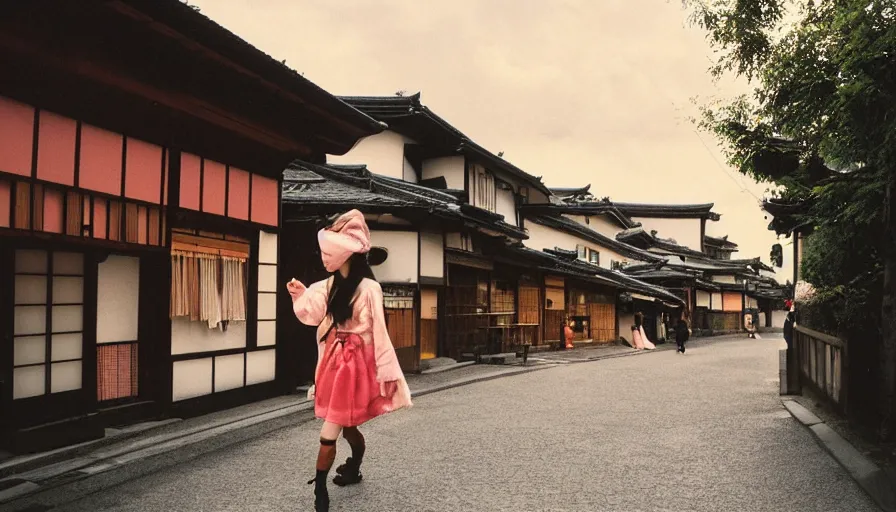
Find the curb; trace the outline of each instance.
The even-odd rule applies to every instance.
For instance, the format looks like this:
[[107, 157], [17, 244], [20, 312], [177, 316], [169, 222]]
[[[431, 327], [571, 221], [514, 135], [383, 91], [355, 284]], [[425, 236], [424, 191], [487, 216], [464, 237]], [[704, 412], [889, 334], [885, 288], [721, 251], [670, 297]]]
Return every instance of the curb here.
[[498, 371], [488, 374], [459, 380], [410, 392], [412, 397], [418, 397], [459, 387], [497, 379], [504, 377], [514, 376], [555, 367], [552, 363], [529, 368], [525, 367], [517, 370], [503, 371]]
[[421, 371], [420, 374], [425, 375], [436, 374], [454, 370], [469, 366], [475, 364], [475, 361], [468, 361], [466, 362], [460, 362], [436, 367]]
[[812, 432], [818, 442], [850, 475], [881, 509], [887, 512], [896, 512], [896, 492], [886, 474], [872, 461], [810, 411], [795, 401], [786, 399], [781, 401], [785, 408], [795, 419]]

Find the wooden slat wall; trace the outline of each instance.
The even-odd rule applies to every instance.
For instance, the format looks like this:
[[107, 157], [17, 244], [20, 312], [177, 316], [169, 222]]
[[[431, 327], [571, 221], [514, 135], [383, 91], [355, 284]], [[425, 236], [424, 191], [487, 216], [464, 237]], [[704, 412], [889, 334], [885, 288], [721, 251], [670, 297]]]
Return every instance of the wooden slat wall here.
[[[541, 324], [541, 314], [543, 302], [541, 296], [541, 290], [539, 287], [527, 286], [521, 286], [519, 290], [519, 305], [518, 318], [519, 323], [528, 324]], [[542, 343], [542, 329], [535, 329], [535, 335], [532, 343], [537, 345]]]
[[414, 309], [399, 309], [387, 308], [385, 312], [387, 327], [393, 345], [396, 349], [403, 348], [410, 348], [416, 346], [415, 326], [415, 320]]
[[[159, 207], [118, 200], [86, 191], [74, 190], [69, 187], [9, 179], [10, 189], [15, 192], [10, 225], [15, 229], [41, 231], [54, 234], [109, 240], [134, 244], [160, 246], [164, 244], [164, 211]], [[45, 219], [45, 211], [52, 216]], [[59, 203], [64, 197], [64, 205]]]
[[589, 304], [591, 338], [596, 342], [611, 342], [615, 340], [616, 317], [615, 312], [615, 305], [611, 304]]
[[431, 359], [437, 357], [438, 343], [438, 319], [421, 319], [421, 340], [420, 359]]
[[564, 319], [566, 312], [562, 310], [544, 310], [544, 341], [561, 341], [560, 338]]

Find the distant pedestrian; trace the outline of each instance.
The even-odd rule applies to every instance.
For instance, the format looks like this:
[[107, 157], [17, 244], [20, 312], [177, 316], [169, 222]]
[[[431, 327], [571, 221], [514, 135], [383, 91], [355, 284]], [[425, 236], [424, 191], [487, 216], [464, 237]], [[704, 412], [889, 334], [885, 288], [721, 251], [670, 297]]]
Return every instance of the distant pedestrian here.
[[319, 355], [314, 385], [315, 415], [325, 421], [321, 430], [315, 477], [308, 484], [315, 484], [315, 512], [329, 511], [327, 478], [336, 456], [336, 442], [341, 433], [351, 447], [352, 456], [336, 469], [335, 484], [342, 486], [359, 483], [362, 478], [360, 468], [366, 448], [365, 439], [357, 427], [378, 416], [411, 405], [410, 392], [387, 331], [384, 315], [383, 293], [369, 266], [370, 236], [363, 214], [353, 209], [318, 233], [323, 264], [333, 276], [308, 287], [294, 279], [286, 285], [293, 301], [294, 313], [303, 324], [317, 327]]
[[639, 312], [634, 316], [635, 323], [632, 327], [632, 340], [634, 348], [641, 350], [643, 349], [650, 350], [657, 348], [648, 338], [643, 326], [643, 313]]
[[690, 332], [687, 322], [683, 315], [679, 320], [675, 330], [675, 337], [677, 345], [677, 352], [683, 354], [685, 353], [685, 343], [689, 340]]
[[789, 311], [786, 317], [783, 328], [783, 333], [785, 341], [786, 342], [788, 351], [792, 349], [793, 341], [793, 334], [794, 328], [795, 316], [793, 311]]
[[751, 313], [747, 313], [744, 317], [744, 326], [747, 332], [749, 338], [755, 338], [755, 328], [753, 322], [753, 317]]
[[573, 349], [574, 347], [573, 341], [574, 337], [573, 322], [567, 317], [563, 330], [563, 338], [562, 343], [564, 343], [566, 349]]

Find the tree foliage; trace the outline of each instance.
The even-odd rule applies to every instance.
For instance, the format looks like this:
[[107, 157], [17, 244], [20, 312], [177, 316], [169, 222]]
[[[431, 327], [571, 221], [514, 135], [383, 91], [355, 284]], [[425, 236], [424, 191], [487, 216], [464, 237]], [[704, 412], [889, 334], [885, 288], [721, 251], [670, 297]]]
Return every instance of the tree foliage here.
[[710, 70], [717, 78], [729, 73], [750, 80], [754, 92], [727, 102], [715, 102], [702, 106], [698, 126], [715, 134], [723, 143], [729, 163], [745, 175], [774, 186], [774, 194], [783, 202], [804, 202], [810, 206], [798, 213], [796, 223], [816, 226], [805, 247], [803, 277], [814, 285], [821, 314], [811, 320], [830, 332], [854, 338], [853, 343], [873, 343], [893, 334], [881, 332], [884, 267], [893, 262], [893, 235], [886, 222], [887, 187], [896, 174], [896, 0], [684, 0], [694, 23], [704, 29], [719, 58]]

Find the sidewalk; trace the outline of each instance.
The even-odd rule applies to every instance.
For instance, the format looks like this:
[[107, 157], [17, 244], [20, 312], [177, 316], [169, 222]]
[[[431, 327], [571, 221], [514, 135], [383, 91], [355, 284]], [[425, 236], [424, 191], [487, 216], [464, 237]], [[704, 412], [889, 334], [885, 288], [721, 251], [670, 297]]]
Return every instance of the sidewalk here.
[[[38, 510], [47, 505], [57, 505], [56, 500], [63, 497], [40, 499], [43, 492], [66, 485], [66, 493], [60, 493], [67, 499], [97, 491], [89, 481], [92, 476], [105, 474], [103, 487], [117, 484], [191, 459], [208, 452], [261, 436], [277, 430], [313, 420], [313, 403], [299, 394], [278, 397], [186, 420], [174, 419], [143, 423], [120, 429], [108, 429], [106, 438], [48, 452], [9, 458], [0, 462], [0, 507], [4, 510]], [[524, 366], [501, 366], [479, 365], [462, 367], [455, 370], [431, 374], [408, 374], [407, 379], [413, 396], [417, 397], [460, 386], [554, 367], [554, 364], [531, 364]]]
[[871, 434], [858, 432], [842, 414], [838, 413], [807, 389], [803, 395], [792, 395], [782, 396], [782, 401], [790, 413], [802, 424], [814, 432], [818, 442], [838, 461], [878, 504], [884, 511], [896, 511], [896, 443], [881, 444], [869, 438]]

